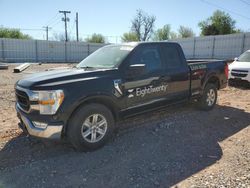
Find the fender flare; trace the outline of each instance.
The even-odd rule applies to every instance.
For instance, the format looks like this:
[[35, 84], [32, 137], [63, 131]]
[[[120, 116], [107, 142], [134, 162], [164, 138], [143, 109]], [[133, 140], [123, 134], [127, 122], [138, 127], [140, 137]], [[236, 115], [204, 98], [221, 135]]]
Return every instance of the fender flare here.
[[217, 73], [213, 72], [213, 73], [208, 74], [204, 80], [203, 84], [202, 85], [202, 91], [203, 91], [205, 87], [209, 81], [209, 80], [214, 79], [216, 83], [217, 81], [218, 83], [218, 88], [217, 86], [218, 90], [220, 86], [220, 80]]

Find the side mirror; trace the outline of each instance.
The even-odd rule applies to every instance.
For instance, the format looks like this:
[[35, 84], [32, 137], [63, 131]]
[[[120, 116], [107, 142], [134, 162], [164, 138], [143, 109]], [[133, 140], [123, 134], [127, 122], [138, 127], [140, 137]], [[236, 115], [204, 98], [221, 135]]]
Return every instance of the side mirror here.
[[145, 73], [145, 64], [133, 64], [135, 65], [130, 65], [127, 71], [126, 72], [126, 77], [129, 78], [133, 78], [139, 75], [143, 75], [141, 74]]
[[236, 57], [235, 56], [234, 61], [238, 61], [239, 59], [240, 58]]

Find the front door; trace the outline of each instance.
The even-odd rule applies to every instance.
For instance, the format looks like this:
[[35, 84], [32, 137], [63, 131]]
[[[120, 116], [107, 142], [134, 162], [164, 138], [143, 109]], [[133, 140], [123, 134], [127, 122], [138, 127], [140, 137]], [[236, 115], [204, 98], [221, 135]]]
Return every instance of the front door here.
[[146, 44], [137, 47], [134, 52], [128, 60], [127, 65], [145, 64], [145, 72], [139, 75], [135, 75], [130, 78], [126, 78], [123, 82], [123, 87], [125, 95], [127, 107], [131, 108], [143, 106], [154, 103], [161, 100], [164, 100], [167, 93], [168, 87], [167, 79], [165, 76], [165, 66], [161, 58], [160, 52], [159, 45], [153, 44]]

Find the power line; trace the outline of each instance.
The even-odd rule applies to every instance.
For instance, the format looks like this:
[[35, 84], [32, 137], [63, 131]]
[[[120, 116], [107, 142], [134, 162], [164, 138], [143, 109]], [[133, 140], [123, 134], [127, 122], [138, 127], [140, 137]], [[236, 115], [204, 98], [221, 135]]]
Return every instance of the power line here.
[[54, 27], [60, 23], [61, 23], [61, 20], [58, 20], [57, 22], [52, 25], [49, 26]]
[[55, 21], [56, 21], [59, 15], [59, 13], [58, 13], [52, 17], [45, 25], [50, 25]]
[[239, 16], [248, 20], [250, 20], [250, 18], [241, 14], [240, 14], [236, 12], [222, 7], [216, 4], [209, 2], [205, 0], [200, 0], [200, 1], [209, 5], [212, 6], [216, 7], [223, 10], [231, 13]]
[[22, 28], [14, 28], [12, 29], [23, 30], [36, 31], [44, 31], [44, 29], [36, 29]]
[[48, 26], [57, 25], [59, 21], [60, 23], [61, 19], [62, 18], [60, 18], [55, 20], [49, 24], [47, 24]]
[[248, 5], [250, 5], [250, 3], [245, 0], [239, 0], [242, 2]]

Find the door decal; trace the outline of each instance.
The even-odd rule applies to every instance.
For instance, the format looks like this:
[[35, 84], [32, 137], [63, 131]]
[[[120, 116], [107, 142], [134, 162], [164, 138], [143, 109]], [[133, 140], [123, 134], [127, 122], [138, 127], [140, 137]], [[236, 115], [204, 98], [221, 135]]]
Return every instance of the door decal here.
[[145, 97], [143, 96], [147, 95], [160, 92], [166, 92], [167, 90], [168, 85], [166, 84], [163, 85], [159, 85], [161, 86], [154, 87], [151, 85], [147, 87], [142, 88], [130, 89], [128, 91], [129, 93], [128, 98], [130, 98], [134, 97], [134, 94], [133, 93], [135, 89], [135, 96], [140, 97]]
[[128, 98], [130, 98], [134, 97], [134, 93], [133, 95], [134, 89], [129, 89], [128, 91], [129, 93]]

